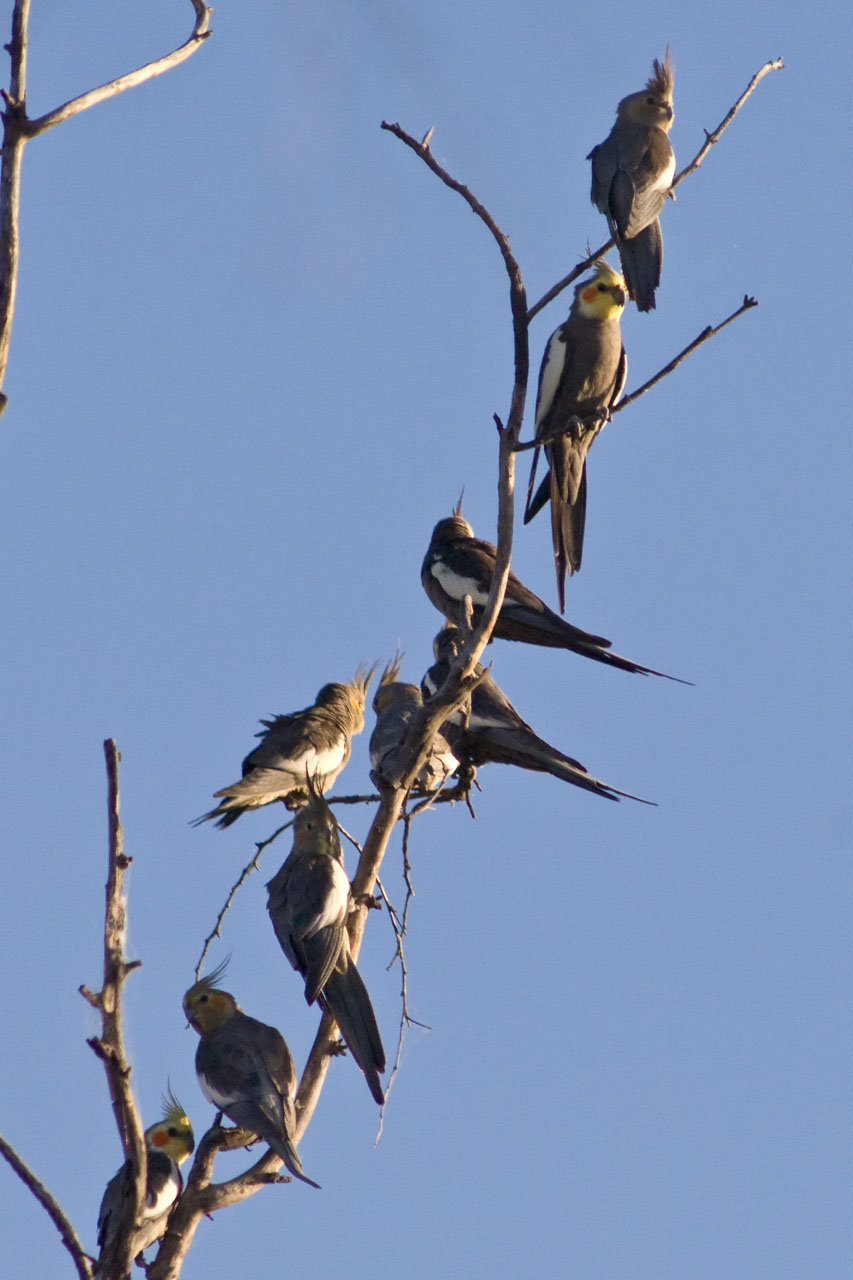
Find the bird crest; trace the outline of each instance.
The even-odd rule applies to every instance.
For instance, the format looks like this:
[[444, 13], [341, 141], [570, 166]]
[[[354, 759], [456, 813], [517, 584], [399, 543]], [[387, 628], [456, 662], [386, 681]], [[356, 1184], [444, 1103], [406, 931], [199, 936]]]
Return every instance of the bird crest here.
[[648, 79], [646, 87], [649, 91], [662, 99], [671, 100], [673, 95], [674, 85], [674, 67], [672, 62], [668, 44], [663, 62], [657, 59], [653, 59], [653, 75]]
[[593, 264], [592, 269], [594, 273], [593, 277], [594, 281], [603, 283], [609, 287], [618, 287], [625, 291], [626, 287], [623, 276], [604, 259], [597, 259]]
[[396, 684], [403, 658], [402, 649], [397, 649], [397, 653], [387, 665], [379, 679], [379, 686], [373, 697], [373, 711], [379, 713], [387, 699], [383, 696], [389, 685]]
[[188, 1117], [182, 1105], [168, 1087], [166, 1092], [161, 1096], [162, 1116], [163, 1123], [182, 1129], [188, 1129], [192, 1134], [192, 1128]]
[[365, 664], [361, 664], [357, 670], [353, 679], [349, 684], [353, 701], [359, 710], [363, 711], [368, 687], [379, 663], [375, 663], [368, 669]]

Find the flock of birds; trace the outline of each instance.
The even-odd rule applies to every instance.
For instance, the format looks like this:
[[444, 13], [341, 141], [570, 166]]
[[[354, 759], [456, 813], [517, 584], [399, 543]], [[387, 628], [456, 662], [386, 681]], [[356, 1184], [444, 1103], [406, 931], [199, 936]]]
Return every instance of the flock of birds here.
[[[580, 569], [585, 525], [587, 452], [625, 386], [626, 360], [618, 321], [629, 297], [641, 312], [653, 309], [663, 261], [659, 214], [672, 184], [676, 163], [667, 135], [672, 123], [673, 70], [668, 49], [642, 91], [623, 97], [609, 137], [592, 150], [592, 201], [606, 217], [620, 255], [623, 275], [601, 260], [577, 287], [569, 314], [547, 342], [539, 377], [535, 429], [550, 469], [533, 496], [534, 462], [524, 523], [549, 503], [560, 612], [565, 610], [565, 578]], [[363, 729], [366, 695], [374, 670], [360, 668], [351, 682], [324, 684], [311, 707], [264, 721], [259, 743], [243, 760], [241, 779], [215, 793], [218, 805], [195, 821], [226, 828], [249, 810], [281, 800], [294, 811], [292, 851], [268, 885], [268, 913], [285, 957], [303, 980], [305, 999], [332, 1016], [375, 1101], [382, 1106], [385, 1053], [369, 995], [350, 953], [346, 924], [352, 900], [338, 829], [324, 794], [350, 758], [352, 738]], [[190, 986], [182, 1002], [188, 1021], [200, 1036], [195, 1066], [202, 1091], [219, 1112], [269, 1145], [294, 1177], [317, 1188], [305, 1174], [295, 1145], [297, 1075], [281, 1032], [247, 1015], [221, 984], [223, 965]], [[436, 524], [420, 573], [426, 594], [446, 621], [434, 640], [434, 661], [419, 686], [399, 681], [400, 657], [386, 667], [373, 700], [376, 722], [369, 744], [373, 780], [381, 790], [393, 777], [412, 717], [443, 685], [487, 599], [496, 559], [495, 545], [477, 538], [459, 510]], [[596, 779], [578, 762], [537, 736], [482, 666], [478, 683], [461, 709], [450, 715], [435, 738], [413, 789], [436, 793], [454, 776], [467, 789], [477, 766], [497, 762], [546, 773], [610, 800], [639, 799]], [[569, 624], [511, 573], [493, 633], [499, 639], [567, 650], [628, 672], [673, 678], [613, 652], [610, 641]], [[183, 1186], [180, 1165], [194, 1150], [192, 1126], [181, 1105], [169, 1093], [161, 1120], [145, 1131], [148, 1166], [146, 1200], [132, 1241], [134, 1258], [162, 1236]], [[101, 1258], [123, 1218], [121, 1207], [133, 1192], [129, 1162], [107, 1184], [97, 1224]]]

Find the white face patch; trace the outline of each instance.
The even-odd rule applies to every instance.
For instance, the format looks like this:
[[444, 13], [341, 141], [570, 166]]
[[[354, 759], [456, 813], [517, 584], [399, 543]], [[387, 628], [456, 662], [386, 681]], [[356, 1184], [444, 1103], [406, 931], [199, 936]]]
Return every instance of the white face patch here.
[[436, 560], [432, 565], [430, 571], [446, 593], [453, 599], [461, 602], [466, 595], [470, 597], [475, 605], [484, 605], [487, 599], [487, 594], [483, 592], [481, 585], [477, 580], [464, 577], [458, 574], [442, 561]]
[[559, 336], [561, 330], [557, 329], [551, 336], [547, 345], [540, 373], [540, 382], [535, 415], [535, 425], [537, 429], [549, 412], [561, 380], [565, 364], [566, 345]]

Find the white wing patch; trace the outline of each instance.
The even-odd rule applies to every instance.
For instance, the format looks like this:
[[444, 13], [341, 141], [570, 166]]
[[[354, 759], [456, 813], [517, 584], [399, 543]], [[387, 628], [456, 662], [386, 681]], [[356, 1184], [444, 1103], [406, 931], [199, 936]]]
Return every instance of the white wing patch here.
[[208, 1101], [222, 1111], [233, 1102], [243, 1100], [243, 1094], [227, 1094], [215, 1088], [207, 1077], [199, 1073], [198, 1080], [201, 1090]]
[[446, 593], [453, 599], [461, 602], [466, 595], [471, 597], [474, 604], [483, 606], [486, 602], [487, 594], [483, 592], [481, 583], [477, 580], [461, 576], [440, 560], [435, 560], [431, 567], [431, 573]]
[[538, 429], [550, 410], [563, 374], [566, 355], [566, 344], [560, 337], [562, 326], [551, 335], [546, 348], [541, 368], [535, 418], [535, 428]]
[[147, 1198], [143, 1218], [157, 1218], [168, 1210], [177, 1198], [180, 1187], [176, 1169], [174, 1165], [166, 1184], [155, 1198]]

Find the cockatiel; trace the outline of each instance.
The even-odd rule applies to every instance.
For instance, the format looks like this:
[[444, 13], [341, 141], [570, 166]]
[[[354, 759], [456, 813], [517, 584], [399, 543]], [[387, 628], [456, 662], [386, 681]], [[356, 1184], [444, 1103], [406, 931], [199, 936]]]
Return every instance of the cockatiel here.
[[346, 924], [350, 902], [351, 887], [343, 865], [343, 856], [335, 818], [314, 780], [309, 780], [309, 801], [294, 817], [292, 850], [280, 869], [268, 884], [268, 911], [278, 940], [290, 964], [304, 978], [306, 1002], [310, 1005], [316, 1001], [335, 1021], [352, 1056], [364, 1074], [372, 1096], [380, 1106], [385, 1101], [378, 1073], [385, 1070], [385, 1053], [368, 993], [350, 953]]
[[[373, 703], [376, 719], [369, 746], [372, 774], [379, 786], [395, 771], [411, 720], [424, 703], [418, 686], [398, 681], [401, 659], [399, 655], [383, 672]], [[445, 737], [438, 732], [434, 737], [429, 755], [418, 773], [413, 790], [428, 793], [438, 790], [455, 771], [459, 763]]]
[[[444, 724], [443, 730], [460, 759], [470, 764], [503, 763], [539, 772], [546, 772], [557, 778], [612, 800], [622, 797], [639, 800], [640, 798], [618, 790], [594, 777], [576, 760], [567, 756], [540, 738], [522, 718], [497, 684], [478, 663], [475, 672], [483, 678], [472, 692], [468, 705], [454, 712]], [[464, 648], [463, 635], [454, 624], [446, 624], [435, 638], [433, 646], [436, 663], [425, 674], [422, 686], [425, 698], [432, 697], [446, 680], [452, 661]]]
[[313, 705], [300, 711], [261, 721], [265, 728], [258, 736], [263, 741], [243, 760], [241, 780], [214, 793], [215, 797], [225, 797], [217, 807], [195, 820], [193, 826], [215, 818], [220, 829], [228, 827], [247, 811], [279, 800], [296, 801], [304, 797], [306, 775], [319, 778], [323, 786], [330, 786], [345, 766], [351, 753], [351, 739], [363, 729], [366, 692], [376, 666], [368, 670], [361, 666], [350, 683], [330, 683], [321, 688]]
[[294, 1177], [318, 1189], [318, 1185], [304, 1174], [294, 1141], [296, 1126], [296, 1073], [293, 1059], [283, 1038], [278, 1030], [245, 1014], [232, 995], [218, 987], [217, 982], [224, 972], [224, 964], [189, 988], [183, 997], [183, 1007], [188, 1021], [200, 1036], [195, 1062], [197, 1077], [204, 1096], [237, 1126], [257, 1134], [283, 1162]]
[[[467, 624], [465, 604], [466, 596], [471, 600], [474, 626], [478, 622], [487, 599], [496, 559], [496, 546], [474, 536], [472, 528], [456, 509], [453, 515], [438, 522], [434, 529], [421, 572], [423, 586], [430, 600], [444, 617], [463, 627]], [[610, 650], [611, 641], [585, 632], [565, 621], [552, 611], [511, 572], [493, 633], [494, 637], [536, 645], [568, 649], [599, 662], [631, 672], [656, 675], [682, 683], [687, 683], [634, 662]]]
[[[586, 460], [589, 449], [623, 390], [628, 366], [621, 337], [620, 320], [626, 298], [624, 279], [603, 260], [595, 264], [593, 279], [578, 283], [568, 319], [549, 337], [540, 369], [535, 422], [536, 439], [567, 429], [575, 417], [582, 419], [601, 411], [602, 415], [595, 423], [575, 427], [544, 445], [550, 469], [524, 516], [527, 524], [550, 498], [552, 534], [560, 609], [565, 612], [565, 579], [581, 567], [587, 496]], [[531, 475], [531, 488], [535, 470], [535, 459]]]
[[663, 62], [654, 59], [653, 72], [644, 90], [628, 95], [618, 103], [616, 121], [608, 137], [588, 154], [592, 164], [591, 200], [606, 217], [619, 251], [628, 291], [640, 312], [655, 309], [655, 291], [660, 282], [663, 248], [658, 217], [675, 175], [675, 157], [667, 135], [673, 122], [673, 97], [674, 71], [668, 47]]
[[[179, 1166], [194, 1151], [194, 1138], [192, 1126], [182, 1106], [170, 1092], [163, 1099], [163, 1119], [145, 1130], [147, 1162], [146, 1194], [142, 1210], [142, 1222], [133, 1234], [131, 1257], [136, 1258], [164, 1235], [172, 1208], [183, 1190], [183, 1180]], [[121, 1227], [124, 1205], [134, 1192], [130, 1161], [126, 1161], [106, 1186], [99, 1211], [98, 1231], [99, 1260], [94, 1265], [94, 1275], [104, 1275], [102, 1260], [115, 1245], [115, 1234]]]

